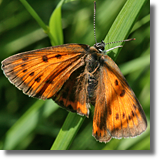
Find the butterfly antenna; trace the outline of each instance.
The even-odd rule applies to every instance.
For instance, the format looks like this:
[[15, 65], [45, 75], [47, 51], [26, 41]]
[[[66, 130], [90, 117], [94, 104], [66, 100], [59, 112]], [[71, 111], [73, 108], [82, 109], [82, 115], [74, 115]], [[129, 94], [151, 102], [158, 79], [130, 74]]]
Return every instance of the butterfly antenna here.
[[94, 1], [94, 19], [93, 17], [94, 23], [93, 21], [94, 28], [94, 32], [95, 42], [97, 43], [96, 35], [95, 24], [96, 11], [96, 1]]
[[118, 43], [122, 42], [135, 40], [135, 38], [130, 38], [132, 39], [129, 39], [118, 41], [113, 42], [105, 43], [105, 45], [109, 44]]
[[[131, 38], [133, 39], [128, 39], [120, 41], [111, 42], [107, 43], [105, 43], [105, 45], [109, 44], [122, 42], [135, 40], [135, 38]], [[121, 44], [120, 46], [116, 46], [105, 51], [106, 52], [110, 51], [116, 48], [123, 47]]]

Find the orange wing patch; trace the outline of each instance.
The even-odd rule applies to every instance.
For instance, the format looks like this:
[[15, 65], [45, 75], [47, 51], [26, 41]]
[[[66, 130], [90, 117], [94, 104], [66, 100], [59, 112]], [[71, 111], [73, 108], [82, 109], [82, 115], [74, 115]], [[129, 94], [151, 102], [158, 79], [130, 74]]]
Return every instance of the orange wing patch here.
[[[143, 111], [141, 106], [132, 90], [129, 86], [124, 77], [115, 63], [110, 57], [106, 56], [105, 57], [105, 63], [100, 68], [98, 72], [99, 75], [98, 84], [95, 94], [96, 97], [95, 110], [93, 122], [93, 134], [99, 141], [103, 141], [107, 142], [109, 141], [111, 137], [119, 138], [126, 137], [132, 137], [136, 136], [140, 134], [145, 130], [147, 126], [147, 122]], [[100, 93], [104, 93], [103, 95]]]

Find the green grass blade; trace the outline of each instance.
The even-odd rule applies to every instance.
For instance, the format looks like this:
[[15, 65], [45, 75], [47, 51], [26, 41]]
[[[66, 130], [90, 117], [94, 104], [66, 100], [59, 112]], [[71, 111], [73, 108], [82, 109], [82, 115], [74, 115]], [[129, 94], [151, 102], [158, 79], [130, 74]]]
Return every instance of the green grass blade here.
[[145, 67], [150, 65], [150, 55], [145, 55], [147, 56], [142, 56], [138, 58], [131, 61], [127, 62], [124, 64], [119, 66], [119, 69], [120, 67], [122, 73], [124, 74], [122, 75], [125, 75], [132, 72]]
[[64, 44], [63, 43], [63, 32], [62, 28], [61, 13], [61, 8], [64, 2], [64, 0], [61, 0], [54, 11], [53, 12], [50, 18], [49, 25], [50, 32], [54, 40], [53, 42], [51, 39], [51, 43], [53, 46], [58, 45]]
[[46, 34], [48, 34], [49, 37], [53, 43], [55, 43], [54, 40], [54, 39], [51, 33], [50, 32], [48, 27], [41, 19], [31, 6], [29, 4], [26, 0], [20, 0], [21, 2], [28, 11], [37, 22], [37, 23], [42, 27]]
[[[54, 104], [52, 100], [46, 102], [42, 100], [38, 100], [23, 114], [21, 118], [19, 118], [17, 122], [10, 128], [6, 134], [5, 142], [4, 147], [5, 150], [11, 150], [15, 148], [18, 144], [22, 142], [22, 140], [26, 138], [29, 134], [33, 132], [33, 131], [36, 127], [39, 121], [40, 117], [40, 115], [46, 118], [47, 117], [56, 110], [58, 109], [58, 105]], [[40, 114], [41, 110], [40, 110], [43, 105], [44, 105], [43, 113], [42, 115]], [[51, 104], [52, 102], [52, 106], [51, 108]], [[45, 106], [44, 104], [45, 103]]]
[[44, 38], [48, 36], [43, 32], [42, 28], [38, 28], [40, 29], [37, 29], [33, 31], [26, 35], [22, 36], [21, 37], [10, 42], [1, 47], [2, 52], [6, 53], [5, 54], [5, 56], [3, 53], [2, 57], [5, 58], [7, 58], [5, 57], [12, 54], [10, 53], [16, 52], [20, 51], [19, 50], [24, 48], [38, 41], [38, 40], [42, 40]]
[[[143, 6], [146, 2], [146, 0], [127, 0], [125, 4], [114, 22], [106, 37], [104, 41], [107, 43], [108, 42], [112, 42], [127, 39], [134, 24]], [[110, 56], [115, 60], [117, 58], [119, 51], [120, 53], [121, 48], [117, 48], [110, 52], [109, 55]], [[115, 46], [115, 44], [111, 44], [106, 46], [106, 49], [111, 48]], [[121, 45], [123, 43], [118, 43], [118, 45]]]
[[72, 113], [70, 112], [67, 117], [57, 137], [54, 143], [51, 148], [51, 150], [67, 150], [69, 147], [75, 136], [83, 122], [85, 118], [85, 117], [80, 116], [74, 113]]
[[37, 111], [44, 103], [44, 101], [38, 101], [32, 106], [31, 106], [27, 112], [24, 113], [22, 117], [18, 119], [18, 120], [8, 131], [6, 135], [4, 147], [5, 150], [9, 150], [14, 149], [14, 148], [19, 142], [23, 140], [28, 133], [29, 132], [34, 129], [37, 123], [38, 117], [37, 119], [38, 114], [37, 116]]
[[34, 10], [29, 4], [26, 0], [20, 0], [21, 2], [25, 7], [28, 11], [38, 23], [46, 32], [48, 29], [48, 28], [38, 15]]
[[135, 31], [144, 25], [150, 22], [150, 14], [148, 14], [148, 15], [142, 18], [142, 19], [135, 23], [134, 27], [132, 28], [131, 33]]

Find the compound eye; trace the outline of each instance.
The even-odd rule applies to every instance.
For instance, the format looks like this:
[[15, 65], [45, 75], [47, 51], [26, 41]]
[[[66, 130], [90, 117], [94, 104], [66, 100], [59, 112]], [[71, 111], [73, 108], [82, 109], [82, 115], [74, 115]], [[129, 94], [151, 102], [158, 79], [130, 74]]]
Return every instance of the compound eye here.
[[94, 45], [97, 50], [101, 52], [104, 51], [105, 47], [104, 49], [105, 43], [103, 41], [99, 43], [97, 43]]
[[103, 52], [104, 50], [104, 46], [99, 46], [99, 50], [100, 48]]

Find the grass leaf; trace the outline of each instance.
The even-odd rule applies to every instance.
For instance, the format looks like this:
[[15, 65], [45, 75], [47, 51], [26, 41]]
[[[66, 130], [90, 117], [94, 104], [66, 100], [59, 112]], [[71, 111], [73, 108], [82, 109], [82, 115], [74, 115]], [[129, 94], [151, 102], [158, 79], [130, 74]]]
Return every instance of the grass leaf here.
[[64, 0], [61, 0], [54, 11], [53, 12], [50, 18], [49, 25], [50, 32], [54, 40], [54, 42], [51, 38], [51, 43], [53, 46], [58, 45], [64, 44], [63, 43], [63, 32], [62, 27], [61, 12], [61, 8], [64, 2]]
[[15, 148], [26, 136], [27, 135], [34, 129], [37, 124], [38, 120], [38, 112], [37, 112], [40, 107], [44, 104], [44, 101], [37, 101], [34, 105], [30, 107], [28, 111], [20, 118], [18, 120], [8, 131], [6, 135], [4, 147], [5, 150], [11, 150]]
[[73, 140], [75, 136], [83, 122], [85, 118], [85, 117], [80, 116], [75, 113], [72, 113], [70, 112], [67, 117], [57, 137], [54, 143], [51, 148], [51, 150], [67, 150], [71, 144], [71, 143]]
[[[146, 0], [127, 0], [125, 4], [117, 17], [107, 35], [104, 40], [106, 43], [109, 42], [113, 42], [122, 40], [127, 39], [134, 24], [143, 6], [146, 2]], [[108, 54], [115, 60], [117, 58], [119, 51], [120, 53], [121, 48], [116, 48], [118, 49], [115, 49], [111, 52]], [[106, 46], [106, 49], [111, 48], [116, 44], [111, 44]], [[123, 43], [118, 43], [118, 45], [125, 44]]]

